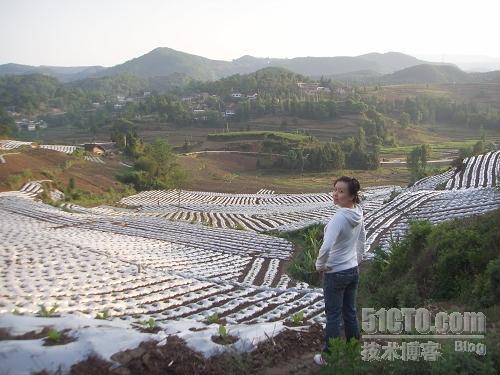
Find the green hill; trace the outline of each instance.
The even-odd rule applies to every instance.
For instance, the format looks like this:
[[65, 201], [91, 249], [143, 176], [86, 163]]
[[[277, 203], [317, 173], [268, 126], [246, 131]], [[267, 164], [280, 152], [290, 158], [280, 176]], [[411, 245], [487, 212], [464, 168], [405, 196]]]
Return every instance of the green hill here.
[[231, 62], [218, 60], [213, 60], [199, 56], [177, 51], [170, 48], [157, 48], [152, 51], [144, 55], [107, 69], [99, 73], [100, 76], [109, 76], [123, 74], [135, 75], [141, 77], [168, 76], [175, 73], [185, 74], [195, 79], [206, 80], [213, 80], [233, 73]]
[[95, 74], [100, 71], [106, 68], [99, 66], [64, 67], [50, 66], [34, 66], [9, 63], [7, 64], [0, 65], [0, 76], [15, 75], [42, 74], [54, 77], [63, 82], [67, 82], [79, 79], [82, 79]]
[[466, 73], [455, 66], [447, 65], [438, 65], [420, 64], [420, 65], [409, 67], [385, 76], [381, 77], [381, 81], [388, 83], [441, 83], [462, 83], [469, 82], [471, 78], [470, 74]]
[[247, 74], [268, 67], [281, 67], [292, 71], [296, 73], [313, 77], [328, 76], [360, 71], [373, 71], [379, 74], [385, 74], [424, 62], [411, 56], [396, 52], [380, 53], [372, 53], [359, 56], [310, 57], [297, 57], [289, 59], [277, 58], [263, 58], [246, 55], [231, 61], [214, 60], [164, 47], [159, 47], [141, 56], [109, 68], [104, 68], [99, 66], [81, 67], [69, 67], [33, 66], [14, 64], [8, 64], [0, 65], [0, 75], [13, 75], [37, 73], [50, 75], [64, 82], [80, 80], [90, 77], [97, 77], [121, 75], [133, 75], [144, 78], [169, 76], [173, 74], [183, 74], [191, 78], [201, 80], [214, 80], [234, 74]]
[[64, 92], [62, 85], [56, 78], [38, 74], [23, 75], [0, 77], [0, 107], [15, 106], [17, 111], [24, 112], [31, 112], [42, 107], [47, 107], [50, 100], [58, 96], [63, 96]]

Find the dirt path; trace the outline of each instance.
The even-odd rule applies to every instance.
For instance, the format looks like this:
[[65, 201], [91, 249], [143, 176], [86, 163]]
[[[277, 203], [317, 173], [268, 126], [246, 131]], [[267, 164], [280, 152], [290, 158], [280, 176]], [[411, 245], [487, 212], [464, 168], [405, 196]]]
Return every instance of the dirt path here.
[[13, 153], [8, 153], [0, 154], [0, 164], [6, 164], [6, 159], [3, 157], [7, 155], [12, 155], [19, 154], [19, 152], [15, 152]]
[[313, 362], [313, 356], [318, 352], [313, 351], [304, 353], [293, 358], [289, 358], [284, 362], [276, 366], [267, 369], [262, 373], [265, 375], [278, 375], [293, 374], [310, 375], [319, 373], [320, 367]]

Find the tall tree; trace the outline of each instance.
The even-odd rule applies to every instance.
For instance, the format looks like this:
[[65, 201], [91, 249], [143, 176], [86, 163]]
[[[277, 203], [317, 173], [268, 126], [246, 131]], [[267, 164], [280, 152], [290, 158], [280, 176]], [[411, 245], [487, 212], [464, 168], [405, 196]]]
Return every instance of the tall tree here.
[[426, 171], [427, 163], [430, 158], [431, 153], [431, 149], [430, 145], [423, 144], [414, 148], [407, 157], [407, 166], [410, 171], [412, 183], [426, 176]]

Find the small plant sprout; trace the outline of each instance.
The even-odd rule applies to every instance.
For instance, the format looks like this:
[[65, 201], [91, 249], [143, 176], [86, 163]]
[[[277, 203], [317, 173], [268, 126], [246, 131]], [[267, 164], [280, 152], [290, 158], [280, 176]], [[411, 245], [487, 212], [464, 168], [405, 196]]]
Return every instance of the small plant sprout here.
[[302, 311], [300, 311], [292, 315], [292, 322], [295, 324], [299, 324], [303, 323], [304, 319], [304, 312]]
[[218, 332], [220, 337], [224, 338], [228, 336], [228, 333], [226, 328], [225, 325], [220, 324], [218, 328]]
[[208, 317], [206, 322], [209, 324], [214, 324], [214, 323], [218, 324], [220, 322], [220, 318], [218, 313], [216, 311], [215, 313], [211, 315]]
[[97, 313], [96, 318], [97, 319], [105, 320], [109, 318], [109, 310], [106, 309], [99, 313]]
[[218, 344], [223, 345], [227, 345], [232, 344], [237, 341], [238, 341], [239, 337], [231, 335], [228, 331], [225, 324], [219, 324], [218, 329], [218, 335], [212, 335], [211, 337], [212, 341]]
[[56, 304], [54, 304], [52, 308], [48, 309], [46, 308], [44, 304], [40, 304], [40, 310], [38, 311], [38, 315], [44, 317], [51, 317], [55, 315], [56, 314], [58, 305]]
[[152, 318], [148, 319], [150, 320], [145, 320], [140, 323], [147, 329], [150, 330], [154, 330], [157, 326], [156, 321]]
[[61, 332], [55, 329], [50, 329], [47, 333], [47, 338], [49, 341], [54, 342], [56, 343], [60, 341], [62, 334]]

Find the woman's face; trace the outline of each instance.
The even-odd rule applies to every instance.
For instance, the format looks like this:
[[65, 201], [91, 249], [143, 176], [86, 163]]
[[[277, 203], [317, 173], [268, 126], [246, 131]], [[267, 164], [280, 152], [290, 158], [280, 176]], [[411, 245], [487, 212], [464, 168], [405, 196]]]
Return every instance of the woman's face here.
[[343, 181], [339, 181], [335, 184], [334, 188], [333, 195], [334, 204], [341, 207], [349, 207], [349, 208], [353, 206], [353, 199], [354, 197], [349, 193], [348, 184]]

